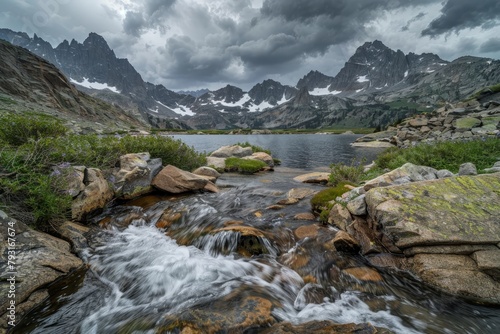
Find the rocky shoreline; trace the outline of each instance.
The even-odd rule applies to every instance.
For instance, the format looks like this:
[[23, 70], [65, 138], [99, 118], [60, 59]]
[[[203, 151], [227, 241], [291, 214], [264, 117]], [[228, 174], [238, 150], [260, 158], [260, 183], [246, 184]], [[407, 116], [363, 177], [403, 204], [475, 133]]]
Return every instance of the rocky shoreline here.
[[439, 141], [484, 139], [490, 137], [500, 137], [500, 93], [495, 93], [486, 91], [479, 98], [453, 104], [447, 104], [431, 113], [425, 113], [406, 120], [394, 127], [390, 127], [385, 131], [367, 135], [357, 139], [353, 146], [382, 147], [389, 147], [393, 146], [402, 147], [409, 147], [421, 142], [428, 143]]
[[[442, 292], [478, 303], [500, 306], [500, 193], [500, 162], [489, 170], [492, 174], [477, 175], [474, 166], [464, 164], [457, 176], [447, 171], [409, 164], [380, 176], [347, 192], [335, 201], [327, 222], [338, 229], [323, 236], [319, 225], [299, 227], [293, 232], [298, 240], [323, 239], [325, 249], [331, 252], [361, 253], [373, 267], [409, 272], [426, 284]], [[73, 196], [72, 219], [58, 228], [60, 239], [31, 229], [20, 222], [16, 222], [17, 259], [24, 265], [19, 270], [16, 300], [18, 318], [48, 298], [46, 285], [86, 264], [78, 257], [87, 246], [87, 238], [93, 227], [84, 225], [88, 216], [116, 200], [130, 200], [159, 189], [172, 194], [193, 191], [218, 192], [215, 182], [220, 174], [212, 168], [203, 167], [191, 173], [169, 166], [163, 167], [159, 159], [153, 159], [146, 153], [123, 155], [115, 170], [105, 171], [82, 167], [59, 166], [56, 174], [70, 180], [68, 191]], [[285, 333], [302, 328], [341, 328], [348, 334], [362, 327], [370, 333], [391, 332], [366, 324], [337, 325], [330, 322], [316, 322], [298, 326], [283, 322], [270, 327]], [[272, 158], [241, 147], [226, 147], [212, 154], [212, 160], [219, 163], [230, 156], [245, 157], [265, 161], [272, 171]], [[266, 210], [281, 210], [286, 206], [295, 204], [313, 194], [309, 191], [291, 189], [286, 198]], [[380, 276], [373, 268], [346, 268], [344, 274], [364, 282], [380, 280]], [[296, 177], [294, 182], [323, 183], [328, 181], [328, 173], [313, 173]], [[310, 280], [297, 260], [284, 254], [282, 260], [303, 275], [305, 280]], [[6, 231], [12, 219], [0, 211], [0, 228]], [[10, 302], [4, 290], [9, 287], [3, 284], [0, 305], [4, 311]], [[3, 268], [8, 243], [5, 238], [0, 241]], [[229, 225], [220, 231], [241, 231], [241, 227]], [[5, 332], [7, 325], [3, 313], [0, 333]], [[314, 216], [302, 214], [298, 219], [311, 220]], [[165, 219], [170, 224], [177, 219], [172, 214]], [[256, 234], [247, 228], [244, 232], [250, 237]], [[263, 310], [250, 308], [250, 313]], [[248, 321], [259, 320], [250, 315]], [[252, 325], [263, 325], [259, 322]]]

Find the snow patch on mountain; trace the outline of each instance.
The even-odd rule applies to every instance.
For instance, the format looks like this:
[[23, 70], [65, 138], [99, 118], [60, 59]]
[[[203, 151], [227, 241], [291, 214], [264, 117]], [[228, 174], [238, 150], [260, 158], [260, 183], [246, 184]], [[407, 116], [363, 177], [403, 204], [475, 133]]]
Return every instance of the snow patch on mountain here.
[[102, 90], [106, 89], [110, 90], [115, 93], [120, 93], [120, 91], [115, 87], [107, 85], [109, 84], [104, 83], [90, 82], [89, 79], [84, 77], [83, 82], [79, 82], [76, 80], [72, 78], [70, 78], [70, 82], [74, 83], [87, 88], [92, 89]]
[[317, 95], [315, 96], [324, 95], [336, 95], [342, 93], [342, 91], [329, 91], [330, 86], [329, 86], [325, 88], [315, 88], [314, 90], [310, 91], [309, 92], [310, 95]]
[[215, 100], [211, 102], [214, 104], [220, 104], [224, 106], [231, 107], [243, 107], [243, 105], [247, 102], [251, 100], [251, 97], [246, 92], [240, 100], [233, 103], [223, 101], [219, 101]]
[[365, 74], [364, 76], [360, 76], [357, 78], [357, 82], [363, 83], [364, 82], [368, 82], [369, 80]]

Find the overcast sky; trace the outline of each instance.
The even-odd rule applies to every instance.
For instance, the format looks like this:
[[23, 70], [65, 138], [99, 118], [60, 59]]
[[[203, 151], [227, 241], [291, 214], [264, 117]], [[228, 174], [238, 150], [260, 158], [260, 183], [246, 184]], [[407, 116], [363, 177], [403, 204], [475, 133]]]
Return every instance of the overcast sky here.
[[31, 36], [35, 33], [55, 46], [65, 39], [83, 42], [90, 32], [96, 32], [105, 38], [118, 57], [127, 58], [146, 81], [163, 84], [171, 90], [208, 88], [217, 89], [229, 83], [248, 90], [255, 84], [269, 78], [294, 86], [300, 78], [313, 69], [334, 77], [358, 46], [367, 41], [380, 40], [390, 48], [415, 53], [432, 52], [449, 61], [464, 55], [470, 55], [500, 59], [500, 0], [256, 0], [87, 0], [83, 1], [65, 0], [1, 0], [0, 27], [26, 32]]

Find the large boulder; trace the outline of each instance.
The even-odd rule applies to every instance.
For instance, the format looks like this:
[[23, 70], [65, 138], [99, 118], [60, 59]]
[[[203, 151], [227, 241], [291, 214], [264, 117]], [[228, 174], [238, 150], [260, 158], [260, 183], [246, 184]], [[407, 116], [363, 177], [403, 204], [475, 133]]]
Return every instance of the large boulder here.
[[72, 211], [72, 219], [78, 221], [84, 221], [89, 214], [105, 207], [105, 205], [113, 198], [114, 193], [104, 176], [101, 170], [93, 168], [86, 168], [84, 171], [84, 177], [83, 182], [85, 186], [84, 190], [73, 200], [71, 209]]
[[[366, 193], [366, 201], [371, 224], [367, 225], [382, 243], [384, 248], [396, 247], [412, 260], [410, 269], [425, 282], [446, 292], [481, 302], [500, 304], [500, 281], [497, 276], [500, 271], [500, 262], [490, 258], [499, 255], [500, 235], [500, 173], [472, 176], [459, 176], [436, 180], [424, 181], [372, 189]], [[380, 242], [372, 238], [372, 242]]]
[[[82, 261], [70, 252], [70, 246], [67, 242], [44, 233], [33, 230], [21, 222], [8, 217], [4, 212], [0, 211], [0, 271], [5, 275], [0, 282], [0, 330], [7, 328], [7, 309], [15, 300], [16, 312], [16, 324], [22, 316], [22, 310], [27, 311], [41, 302], [47, 297], [46, 286], [60, 277], [82, 266]], [[15, 275], [15, 298], [9, 298], [11, 286], [7, 279]], [[9, 254], [15, 247], [15, 254], [13, 259], [9, 259]], [[8, 260], [14, 263], [10, 268]], [[17, 272], [17, 275], [9, 274], [11, 272]]]
[[159, 172], [157, 176], [153, 179], [152, 184], [155, 187], [161, 190], [171, 193], [180, 193], [193, 191], [206, 189], [210, 191], [215, 191], [214, 185], [204, 177], [182, 170], [172, 165], [168, 165]]
[[141, 153], [134, 153], [121, 156], [119, 161], [119, 165], [108, 179], [113, 186], [116, 198], [131, 199], [153, 191], [154, 189], [151, 185], [152, 180], [162, 168], [162, 163], [161, 159], [151, 159], [150, 154], [146, 152]]
[[242, 159], [257, 160], [261, 161], [265, 163], [270, 167], [274, 167], [274, 161], [271, 155], [268, 154], [264, 152], [256, 152], [251, 155], [245, 157]]

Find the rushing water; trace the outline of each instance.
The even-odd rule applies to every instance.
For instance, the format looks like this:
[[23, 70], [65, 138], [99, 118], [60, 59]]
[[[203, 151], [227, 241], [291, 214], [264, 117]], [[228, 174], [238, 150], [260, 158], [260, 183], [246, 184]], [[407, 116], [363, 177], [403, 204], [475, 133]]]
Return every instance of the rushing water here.
[[[325, 238], [335, 232], [333, 227], [320, 227], [319, 237], [298, 239], [292, 232], [300, 226], [315, 223], [292, 219], [296, 214], [311, 210], [308, 201], [304, 200], [277, 211], [265, 209], [286, 197], [285, 192], [294, 187], [308, 187], [318, 191], [321, 186], [293, 184], [292, 178], [301, 173], [292, 162], [278, 144], [270, 145], [247, 137], [235, 139], [272, 148], [288, 166], [279, 167], [275, 172], [254, 176], [224, 175], [217, 183], [223, 190], [217, 194], [200, 194], [175, 198], [152, 196], [111, 208], [93, 221], [108, 220], [108, 229], [93, 234], [89, 241], [89, 247], [81, 254], [88, 263], [88, 269], [79, 271], [50, 287], [51, 298], [24, 318], [13, 333], [152, 333], [186, 314], [186, 310], [197, 310], [198, 314], [225, 314], [231, 312], [224, 305], [226, 300], [240, 300], [252, 295], [272, 301], [272, 316], [277, 320], [299, 324], [314, 320], [330, 320], [340, 323], [369, 322], [376, 326], [388, 328], [397, 333], [500, 333], [500, 310], [471, 304], [436, 293], [406, 274], [384, 270], [377, 270], [380, 279], [373, 281], [361, 281], [347, 274], [349, 268], [368, 268], [368, 264], [361, 256], [332, 252], [325, 249]], [[155, 227], [165, 214], [176, 218], [165, 228]], [[250, 245], [250, 254], [241, 251], [241, 244]], [[249, 237], [245, 231], [234, 226], [250, 229], [255, 235]], [[326, 165], [318, 162], [307, 164], [307, 168]], [[336, 155], [356, 156], [346, 150]], [[337, 136], [316, 136], [329, 140]], [[224, 138], [224, 144], [234, 143]], [[315, 148], [309, 151], [323, 152]]]

